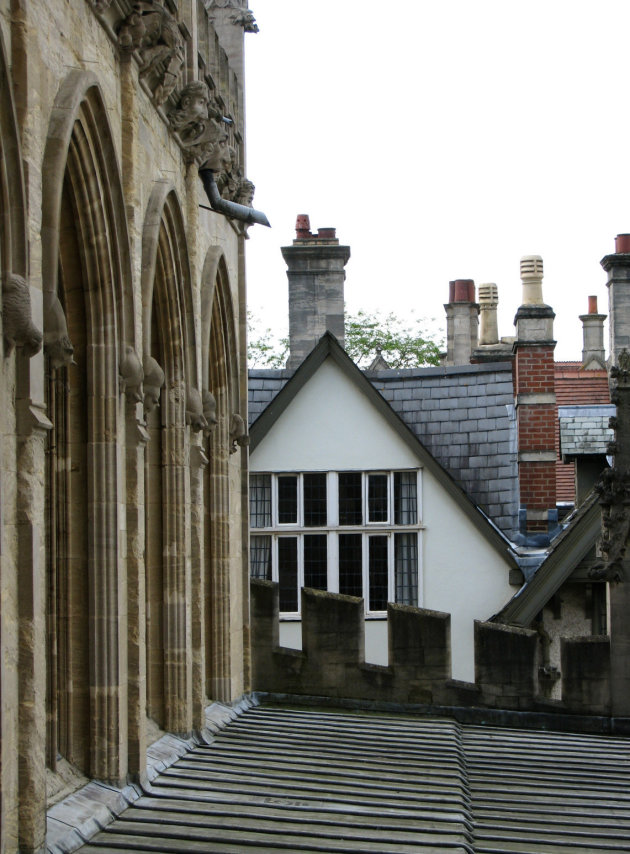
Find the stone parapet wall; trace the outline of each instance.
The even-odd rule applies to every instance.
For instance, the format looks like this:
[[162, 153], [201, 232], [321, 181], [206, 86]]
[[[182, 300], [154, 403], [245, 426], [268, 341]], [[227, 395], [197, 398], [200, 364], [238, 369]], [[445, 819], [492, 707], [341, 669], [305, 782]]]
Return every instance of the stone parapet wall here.
[[273, 582], [251, 580], [253, 690], [282, 694], [318, 696], [352, 700], [435, 706], [470, 707], [526, 712], [606, 716], [610, 714], [609, 638], [598, 637], [563, 640], [562, 663], [562, 701], [547, 701], [538, 689], [538, 633], [526, 629], [479, 621], [475, 622], [475, 684], [451, 680], [450, 614], [392, 604], [388, 605], [389, 665], [365, 664], [363, 643], [364, 615], [363, 599], [308, 589], [302, 589], [303, 650], [299, 651], [278, 646], [278, 585]]

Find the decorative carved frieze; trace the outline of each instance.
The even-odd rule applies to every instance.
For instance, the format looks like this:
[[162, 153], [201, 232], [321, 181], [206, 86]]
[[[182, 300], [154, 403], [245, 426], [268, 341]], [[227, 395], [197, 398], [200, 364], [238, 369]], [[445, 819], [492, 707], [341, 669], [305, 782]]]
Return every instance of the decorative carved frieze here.
[[159, 0], [136, 0], [132, 12], [122, 23], [119, 28], [119, 40], [121, 47], [138, 51], [141, 58], [140, 74], [151, 90], [157, 105], [163, 104], [175, 88], [180, 72], [185, 60], [184, 41], [176, 20]]
[[133, 347], [127, 345], [119, 367], [121, 391], [126, 395], [127, 399], [130, 403], [135, 403], [142, 402], [143, 398], [143, 389], [142, 387], [144, 375], [142, 364], [138, 356]]
[[630, 353], [624, 349], [619, 356], [617, 366], [611, 367], [610, 376], [613, 387], [611, 391], [611, 398], [617, 407], [617, 415], [610, 420], [610, 426], [615, 429], [615, 440], [608, 445], [608, 452], [614, 456], [613, 467], [604, 471], [596, 487], [602, 509], [602, 534], [599, 544], [601, 559], [589, 572], [589, 576], [595, 580], [624, 581], [626, 574], [624, 566], [628, 541], [630, 534]]
[[66, 318], [60, 301], [56, 293], [45, 298], [44, 305], [44, 349], [54, 369], [76, 364], [73, 355], [74, 349], [68, 334]]
[[245, 423], [241, 415], [235, 412], [232, 416], [230, 426], [230, 454], [235, 453], [239, 447], [244, 447], [248, 446], [250, 440]]
[[144, 374], [144, 412], [147, 414], [154, 410], [159, 404], [161, 390], [165, 381], [164, 371], [152, 356], [145, 355], [143, 360]]
[[41, 349], [43, 337], [42, 332], [32, 323], [30, 294], [28, 285], [23, 277], [9, 273], [4, 276], [2, 284], [2, 299], [3, 333], [6, 347], [5, 353], [8, 357], [14, 348], [21, 348], [23, 353], [29, 358], [35, 355]]

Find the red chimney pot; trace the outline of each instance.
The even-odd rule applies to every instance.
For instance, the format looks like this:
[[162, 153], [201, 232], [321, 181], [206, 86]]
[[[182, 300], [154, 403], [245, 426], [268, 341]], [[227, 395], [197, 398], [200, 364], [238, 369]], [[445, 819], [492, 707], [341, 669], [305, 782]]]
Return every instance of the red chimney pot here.
[[464, 279], [459, 280], [455, 280], [453, 284], [453, 297], [452, 302], [475, 302], [475, 289], [474, 280]]
[[303, 239], [311, 236], [310, 231], [310, 220], [309, 215], [301, 214], [297, 215], [296, 224], [296, 237]]
[[630, 253], [630, 234], [618, 234], [615, 239], [615, 253], [618, 254], [626, 253]]
[[322, 239], [336, 239], [336, 228], [325, 227], [327, 228], [318, 228], [318, 237]]
[[597, 295], [593, 295], [588, 297], [588, 314], [598, 314], [597, 301]]

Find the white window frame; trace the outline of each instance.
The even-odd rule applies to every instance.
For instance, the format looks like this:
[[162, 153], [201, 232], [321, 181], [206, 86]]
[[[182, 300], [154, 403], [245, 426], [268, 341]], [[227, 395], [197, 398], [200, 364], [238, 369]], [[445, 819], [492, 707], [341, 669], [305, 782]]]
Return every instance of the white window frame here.
[[[363, 525], [339, 526], [338, 475], [353, 470], [345, 469], [326, 473], [327, 525], [318, 527], [304, 527], [303, 488], [303, 474], [323, 473], [315, 471], [301, 472], [251, 472], [251, 474], [269, 474], [271, 478], [271, 526], [250, 529], [254, 536], [271, 536], [272, 581], [279, 582], [278, 541], [281, 537], [297, 537], [297, 560], [298, 610], [294, 612], [281, 611], [280, 620], [301, 620], [300, 591], [304, 584], [304, 535], [321, 534], [327, 536], [327, 591], [339, 593], [339, 536], [345, 534], [360, 534], [362, 538], [362, 586], [367, 618], [382, 619], [386, 611], [371, 611], [369, 600], [369, 537], [374, 536], [387, 536], [388, 573], [387, 602], [395, 602], [395, 533], [417, 533], [417, 574], [418, 606], [422, 603], [423, 553], [422, 469], [395, 468], [391, 469], [361, 470], [362, 480], [361, 492], [362, 496]], [[416, 471], [416, 492], [417, 516], [415, 523], [406, 525], [395, 524], [394, 477], [396, 473]], [[369, 475], [386, 474], [388, 494], [387, 506], [388, 522], [368, 522]], [[278, 523], [278, 477], [289, 476], [297, 478], [297, 521], [290, 523]]]

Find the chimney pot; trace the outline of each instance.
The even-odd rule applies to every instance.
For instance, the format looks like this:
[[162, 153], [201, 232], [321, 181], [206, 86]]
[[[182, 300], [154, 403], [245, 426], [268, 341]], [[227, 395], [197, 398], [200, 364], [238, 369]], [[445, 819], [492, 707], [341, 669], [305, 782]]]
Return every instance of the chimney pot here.
[[323, 239], [336, 239], [336, 228], [331, 228], [318, 228], [318, 238]]
[[615, 239], [615, 254], [623, 254], [630, 253], [630, 234], [618, 234]]
[[522, 256], [520, 263], [520, 272], [522, 283], [522, 305], [544, 305], [542, 290], [543, 268], [543, 260], [541, 256], [535, 255]]
[[486, 283], [478, 285], [478, 296], [480, 311], [480, 332], [479, 341], [480, 345], [493, 345], [499, 343], [497, 314], [498, 298], [498, 289], [496, 283]]
[[450, 281], [449, 284], [449, 295], [448, 302], [452, 304], [455, 300], [455, 281]]
[[588, 297], [588, 314], [598, 314], [597, 301], [597, 295], [592, 295]]
[[310, 220], [309, 215], [302, 214], [297, 216], [296, 223], [296, 237], [299, 239], [303, 239], [307, 238], [311, 236], [310, 229]]
[[453, 302], [475, 302], [475, 290], [474, 281], [469, 279], [454, 280], [454, 291]]

